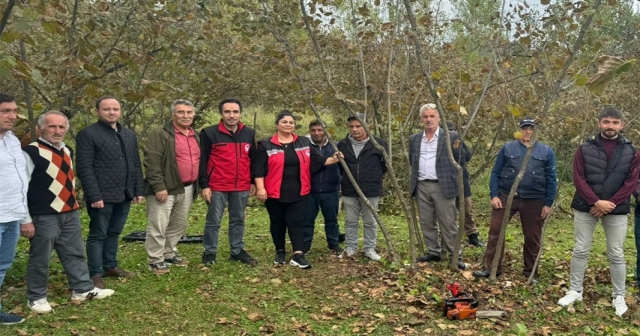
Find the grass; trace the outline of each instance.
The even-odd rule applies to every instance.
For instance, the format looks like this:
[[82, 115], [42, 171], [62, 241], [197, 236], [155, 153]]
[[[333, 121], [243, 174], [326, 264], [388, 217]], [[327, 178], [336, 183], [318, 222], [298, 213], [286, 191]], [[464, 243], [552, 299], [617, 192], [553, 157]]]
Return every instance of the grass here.
[[[555, 305], [569, 283], [569, 264], [573, 242], [572, 221], [568, 213], [556, 212], [548, 228], [538, 286], [528, 287], [522, 274], [521, 244], [523, 240], [518, 221], [512, 220], [508, 232], [504, 274], [494, 286], [483, 280], [475, 280], [469, 273], [481, 267], [483, 251], [466, 245], [462, 256], [470, 266], [470, 271], [450, 273], [445, 263], [422, 265], [414, 272], [402, 265], [370, 262], [361, 256], [353, 260], [340, 260], [328, 253], [320, 223], [309, 259], [314, 267], [307, 271], [288, 266], [275, 268], [272, 263], [274, 253], [268, 229], [268, 217], [263, 206], [253, 200], [247, 211], [245, 242], [247, 250], [261, 262], [254, 268], [228, 260], [229, 252], [226, 227], [222, 228], [217, 264], [212, 267], [198, 266], [202, 249], [200, 244], [179, 245], [180, 253], [193, 263], [187, 268], [172, 267], [170, 275], [157, 276], [148, 271], [144, 244], [122, 242], [119, 252], [121, 267], [138, 274], [133, 278], [120, 280], [105, 279], [107, 286], [117, 292], [112, 298], [77, 305], [72, 303], [62, 268], [54, 255], [49, 290], [49, 301], [55, 304], [53, 313], [45, 315], [32, 314], [26, 305], [24, 276], [29, 242], [20, 240], [14, 265], [7, 274], [2, 292], [3, 308], [27, 317], [27, 321], [21, 325], [0, 327], [0, 335], [254, 335], [264, 334], [285, 335], [406, 335], [448, 335], [497, 334], [520, 335], [604, 335], [625, 334], [640, 335], [635, 317], [616, 317], [609, 305], [611, 292], [603, 232], [600, 226], [596, 231], [585, 282], [585, 302], [577, 305], [574, 314]], [[481, 309], [502, 309], [510, 314], [505, 320], [448, 321], [442, 318], [441, 300], [448, 296], [444, 284], [456, 281], [466, 290], [479, 292]], [[404, 263], [409, 263], [407, 226], [403, 217], [382, 215]], [[486, 237], [489, 210], [485, 179], [474, 184], [475, 209], [481, 237]], [[194, 205], [190, 214], [189, 235], [202, 233], [206, 209], [200, 198]], [[145, 229], [146, 221], [144, 205], [133, 205], [124, 233]], [[630, 224], [625, 247], [629, 275], [635, 272], [635, 251], [632, 225]], [[637, 311], [637, 287], [631, 276], [628, 280], [630, 312]], [[377, 246], [383, 253], [386, 245], [380, 232]], [[81, 210], [86, 236], [88, 217]], [[566, 209], [569, 197], [564, 194], [561, 201]]]

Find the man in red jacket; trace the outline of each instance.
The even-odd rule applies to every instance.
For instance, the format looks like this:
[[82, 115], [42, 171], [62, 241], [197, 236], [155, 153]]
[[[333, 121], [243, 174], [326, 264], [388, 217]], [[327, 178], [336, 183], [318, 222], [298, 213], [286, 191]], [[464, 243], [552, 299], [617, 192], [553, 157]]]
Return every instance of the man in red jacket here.
[[201, 154], [199, 180], [199, 184], [202, 189], [201, 194], [208, 205], [203, 241], [204, 249], [202, 260], [203, 264], [210, 265], [215, 263], [218, 247], [218, 239], [221, 222], [225, 207], [229, 203], [229, 237], [231, 260], [237, 260], [253, 266], [257, 265], [257, 261], [248, 254], [244, 249], [245, 210], [248, 197], [255, 193], [255, 186], [251, 181], [250, 163], [255, 151], [255, 131], [240, 122], [242, 111], [242, 103], [236, 99], [223, 99], [218, 106], [222, 118], [219, 124], [205, 128], [201, 133], [200, 140]]

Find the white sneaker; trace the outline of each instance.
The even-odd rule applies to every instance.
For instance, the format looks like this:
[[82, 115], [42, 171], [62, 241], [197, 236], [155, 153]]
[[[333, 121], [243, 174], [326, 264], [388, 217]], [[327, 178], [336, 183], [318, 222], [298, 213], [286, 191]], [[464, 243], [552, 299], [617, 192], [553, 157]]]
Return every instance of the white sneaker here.
[[574, 290], [569, 290], [566, 295], [558, 301], [558, 305], [565, 307], [575, 302], [576, 301], [582, 301], [583, 299], [582, 293]]
[[374, 249], [365, 249], [364, 253], [366, 257], [374, 261], [377, 261], [381, 259], [380, 255], [378, 255]]
[[618, 316], [622, 316], [628, 309], [627, 305], [625, 301], [624, 296], [616, 296], [612, 301], [612, 305], [615, 309], [617, 317]]
[[52, 310], [52, 308], [48, 302], [47, 298], [43, 298], [35, 301], [28, 301], [28, 305], [31, 310], [37, 313], [50, 313]]
[[356, 248], [346, 247], [338, 257], [341, 259], [345, 256], [348, 257], [353, 257], [358, 253], [358, 249]]
[[94, 289], [90, 291], [83, 293], [78, 293], [74, 291], [73, 290], [71, 299], [73, 300], [80, 301], [84, 301], [87, 299], [103, 299], [114, 294], [114, 290], [110, 289], [100, 289], [96, 287], [94, 287]]

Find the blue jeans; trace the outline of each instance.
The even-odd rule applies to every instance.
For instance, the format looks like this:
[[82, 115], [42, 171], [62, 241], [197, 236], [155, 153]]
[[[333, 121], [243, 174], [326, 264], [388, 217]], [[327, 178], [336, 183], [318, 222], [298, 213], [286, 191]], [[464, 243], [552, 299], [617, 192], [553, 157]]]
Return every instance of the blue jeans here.
[[131, 205], [130, 200], [118, 203], [104, 203], [104, 208], [95, 208], [87, 207], [87, 211], [90, 218], [89, 228], [89, 232], [86, 243], [87, 257], [90, 276], [101, 275], [106, 271], [118, 267], [117, 257], [118, 243], [119, 237], [124, 227]]
[[[8, 269], [12, 264], [14, 260], [16, 247], [20, 235], [20, 225], [19, 221], [0, 223], [0, 289]], [[0, 303], [0, 309], [2, 307]]]
[[315, 222], [320, 209], [321, 210], [324, 218], [326, 239], [329, 247], [338, 245], [339, 234], [339, 229], [337, 217], [338, 216], [339, 198], [339, 191], [327, 193], [310, 193], [308, 200], [308, 207], [306, 219], [304, 227], [304, 245], [311, 247], [314, 234]]
[[206, 216], [203, 240], [204, 250], [203, 255], [217, 254], [219, 233], [225, 208], [228, 203], [229, 213], [229, 226], [228, 237], [230, 245], [230, 251], [231, 255], [237, 255], [244, 247], [244, 243], [243, 239], [245, 228], [245, 211], [249, 194], [249, 191], [226, 192], [212, 191], [211, 201], [208, 205], [208, 211]]

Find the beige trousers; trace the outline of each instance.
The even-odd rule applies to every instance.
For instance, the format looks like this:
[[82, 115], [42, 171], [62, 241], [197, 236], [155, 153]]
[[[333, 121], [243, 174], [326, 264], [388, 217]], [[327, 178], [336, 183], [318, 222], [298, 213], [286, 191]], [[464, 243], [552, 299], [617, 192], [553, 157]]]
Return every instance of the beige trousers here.
[[169, 195], [167, 200], [163, 203], [158, 202], [154, 196], [150, 195], [146, 200], [148, 220], [145, 243], [149, 264], [157, 263], [175, 256], [174, 248], [186, 232], [188, 216], [189, 210], [193, 202], [193, 197], [195, 185], [185, 187], [185, 193], [177, 195]]

